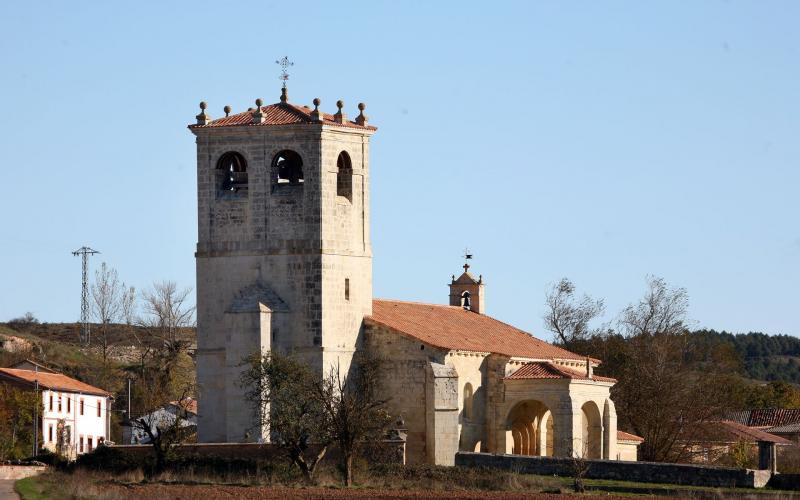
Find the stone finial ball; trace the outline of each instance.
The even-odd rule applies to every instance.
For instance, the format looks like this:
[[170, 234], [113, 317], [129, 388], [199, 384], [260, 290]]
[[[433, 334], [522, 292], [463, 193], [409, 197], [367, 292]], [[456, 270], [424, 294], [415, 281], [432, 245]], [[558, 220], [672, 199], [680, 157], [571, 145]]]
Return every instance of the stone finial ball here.
[[319, 98], [315, 98], [313, 99], [313, 103], [315, 106], [319, 106], [321, 104], [321, 100]]
[[263, 102], [261, 98], [257, 98], [255, 102], [258, 107], [262, 106]]
[[337, 107], [340, 109], [342, 109], [344, 106], [344, 102], [342, 100], [338, 100], [336, 103]]
[[364, 103], [363, 102], [358, 104], [358, 109], [361, 111], [363, 111], [366, 107]]
[[231, 107], [229, 105], [225, 105], [223, 110], [224, 110], [225, 113], [228, 114], [231, 112]]
[[207, 109], [207, 103], [205, 101], [201, 101], [199, 105], [200, 109], [203, 110]]

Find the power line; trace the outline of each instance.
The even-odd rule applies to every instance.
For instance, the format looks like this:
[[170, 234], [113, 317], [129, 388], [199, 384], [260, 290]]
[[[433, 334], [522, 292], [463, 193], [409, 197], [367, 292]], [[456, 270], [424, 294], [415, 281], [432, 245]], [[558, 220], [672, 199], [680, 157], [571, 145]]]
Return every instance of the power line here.
[[79, 335], [80, 342], [88, 345], [90, 340], [89, 307], [88, 269], [88, 257], [92, 255], [101, 253], [86, 246], [84, 246], [79, 249], [71, 253], [75, 256], [81, 255], [82, 259], [82, 284], [81, 307], [81, 329]]

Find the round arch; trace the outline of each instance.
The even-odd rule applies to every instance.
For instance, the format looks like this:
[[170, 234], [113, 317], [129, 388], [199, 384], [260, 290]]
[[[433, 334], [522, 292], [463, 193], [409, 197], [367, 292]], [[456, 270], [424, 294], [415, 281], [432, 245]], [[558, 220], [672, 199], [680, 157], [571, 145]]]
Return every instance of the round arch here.
[[506, 422], [507, 436], [506, 441], [507, 453], [522, 455], [541, 456], [552, 455], [555, 430], [554, 423], [550, 410], [545, 404], [537, 400], [528, 400], [517, 403], [510, 411]]
[[576, 450], [580, 456], [590, 459], [598, 459], [602, 458], [602, 418], [598, 405], [593, 401], [588, 401], [581, 406], [582, 420], [582, 449]]

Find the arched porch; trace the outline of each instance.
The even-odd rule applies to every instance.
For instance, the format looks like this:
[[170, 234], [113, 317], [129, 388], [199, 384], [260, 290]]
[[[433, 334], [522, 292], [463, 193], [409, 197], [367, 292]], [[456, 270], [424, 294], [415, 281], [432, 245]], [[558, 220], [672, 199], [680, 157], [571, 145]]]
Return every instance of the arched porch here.
[[534, 456], [552, 456], [554, 448], [555, 425], [553, 416], [548, 406], [539, 400], [527, 400], [517, 403], [509, 412], [506, 423], [506, 453]]

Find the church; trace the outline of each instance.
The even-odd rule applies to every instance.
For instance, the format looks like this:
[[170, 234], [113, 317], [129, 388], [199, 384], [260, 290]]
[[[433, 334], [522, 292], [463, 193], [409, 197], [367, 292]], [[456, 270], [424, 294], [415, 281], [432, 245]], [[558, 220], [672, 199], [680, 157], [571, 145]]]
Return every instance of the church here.
[[197, 285], [197, 323], [198, 441], [203, 442], [243, 442], [269, 438], [250, 433], [255, 417], [238, 382], [243, 358], [255, 352], [293, 353], [321, 373], [336, 365], [346, 372], [356, 351], [364, 348], [387, 360], [382, 388], [390, 398], [390, 409], [407, 427], [406, 462], [452, 465], [457, 451], [635, 460], [640, 438], [617, 431], [617, 415], [608, 391], [616, 381], [592, 373], [601, 361], [568, 352], [487, 315], [485, 283], [464, 265], [464, 273], [452, 277], [446, 304], [430, 304], [373, 298], [370, 208], [370, 141], [378, 129], [369, 122], [363, 103], [358, 104], [358, 114], [350, 119], [341, 100], [334, 115], [323, 112], [317, 98], [312, 107], [291, 104], [285, 84], [278, 103], [266, 105], [259, 99], [246, 111], [234, 113], [225, 105], [224, 116], [212, 119], [204, 102], [189, 130], [196, 136], [198, 204]]

